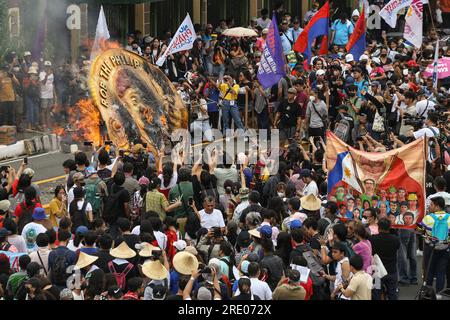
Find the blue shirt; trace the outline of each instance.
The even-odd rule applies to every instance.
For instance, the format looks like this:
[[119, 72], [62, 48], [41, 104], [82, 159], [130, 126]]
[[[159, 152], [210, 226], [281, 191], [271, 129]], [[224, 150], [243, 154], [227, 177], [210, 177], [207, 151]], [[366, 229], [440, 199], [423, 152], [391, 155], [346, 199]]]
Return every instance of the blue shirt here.
[[[283, 48], [283, 54], [286, 55], [292, 50], [292, 47], [295, 41], [293, 39], [293, 35], [287, 29], [286, 33], [283, 33], [281, 37], [282, 46]], [[292, 45], [291, 43], [292, 40]]]
[[334, 30], [335, 32], [333, 43], [340, 46], [344, 46], [348, 43], [350, 35], [353, 33], [354, 28], [351, 22], [347, 20], [346, 21], [345, 23], [342, 23], [340, 19], [335, 21], [334, 22], [330, 30]]
[[299, 36], [303, 30], [304, 29], [300, 28], [297, 30], [293, 29], [295, 28], [291, 28], [289, 29], [289, 33], [291, 33], [293, 35], [294, 39], [294, 43], [296, 42]]
[[359, 98], [362, 98], [366, 99], [361, 95], [361, 91], [368, 91], [368, 82], [364, 79], [358, 82], [357, 83], [356, 79], [354, 83], [358, 88], [357, 94]]
[[215, 88], [208, 88], [206, 89], [205, 90], [205, 94], [208, 94], [207, 106], [208, 112], [217, 112], [219, 111], [218, 107], [218, 103], [220, 95], [220, 91]]

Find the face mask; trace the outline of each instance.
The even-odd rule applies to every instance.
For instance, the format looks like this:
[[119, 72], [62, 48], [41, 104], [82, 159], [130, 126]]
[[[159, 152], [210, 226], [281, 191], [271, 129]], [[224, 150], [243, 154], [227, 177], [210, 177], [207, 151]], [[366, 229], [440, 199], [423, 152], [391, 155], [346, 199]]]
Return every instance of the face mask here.
[[362, 222], [363, 225], [368, 225], [368, 220], [366, 218], [362, 218], [361, 222]]
[[284, 198], [285, 194], [286, 193], [277, 192], [279, 193], [277, 193], [280, 198]]
[[310, 96], [309, 99], [312, 103], [313, 102], [315, 101], [315, 97], [314, 96]]

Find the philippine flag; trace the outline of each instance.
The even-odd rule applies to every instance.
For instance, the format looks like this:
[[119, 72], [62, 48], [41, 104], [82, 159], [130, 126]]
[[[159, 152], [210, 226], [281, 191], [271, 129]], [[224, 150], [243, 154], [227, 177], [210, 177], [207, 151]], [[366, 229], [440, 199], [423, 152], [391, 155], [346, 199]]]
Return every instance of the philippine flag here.
[[336, 163], [333, 169], [329, 172], [328, 179], [328, 194], [331, 194], [332, 190], [338, 183], [342, 181], [346, 183], [351, 187], [358, 191], [359, 193], [363, 193], [363, 192], [356, 176], [355, 167], [353, 163], [353, 160], [349, 151], [338, 153]]

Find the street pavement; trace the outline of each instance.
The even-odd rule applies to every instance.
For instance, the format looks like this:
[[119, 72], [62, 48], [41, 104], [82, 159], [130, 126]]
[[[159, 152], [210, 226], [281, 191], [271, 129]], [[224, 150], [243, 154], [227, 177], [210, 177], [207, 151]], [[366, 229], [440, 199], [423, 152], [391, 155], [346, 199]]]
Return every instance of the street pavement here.
[[[68, 159], [73, 159], [73, 155], [69, 154], [64, 154], [59, 152], [50, 153], [29, 157], [29, 167], [36, 171], [33, 181], [38, 184], [41, 191], [42, 204], [48, 204], [53, 197], [54, 188], [59, 184], [63, 184], [65, 180], [63, 176], [64, 174], [62, 163]], [[399, 287], [399, 294], [400, 300], [413, 300], [415, 297], [421, 285], [421, 269], [422, 257], [417, 257], [419, 269], [419, 285], [412, 285], [404, 287]], [[17, 159], [0, 162], [0, 166], [6, 165], [10, 165], [17, 169], [22, 161], [23, 157]]]

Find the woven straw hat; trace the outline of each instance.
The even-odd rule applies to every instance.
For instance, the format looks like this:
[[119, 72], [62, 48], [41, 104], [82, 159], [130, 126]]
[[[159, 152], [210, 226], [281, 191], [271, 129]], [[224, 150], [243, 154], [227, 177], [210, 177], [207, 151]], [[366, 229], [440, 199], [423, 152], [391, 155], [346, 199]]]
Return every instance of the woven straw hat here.
[[168, 277], [168, 272], [166, 268], [162, 265], [160, 261], [150, 261], [145, 263], [142, 267], [142, 271], [146, 277], [147, 277], [153, 280], [162, 280]]
[[310, 195], [305, 196], [300, 199], [301, 201], [301, 208], [309, 211], [316, 211], [320, 209], [321, 205], [321, 200], [318, 198], [313, 194], [308, 194]]
[[111, 250], [110, 251], [110, 255], [116, 258], [124, 259], [128, 259], [132, 258], [136, 256], [136, 252], [130, 248], [129, 247], [124, 240], [119, 246]]
[[152, 256], [152, 251], [161, 251], [161, 249], [152, 245], [153, 244], [148, 243], [144, 243], [142, 244], [142, 248], [139, 252], [139, 256], [147, 258]]
[[181, 274], [186, 275], [191, 275], [193, 271], [198, 270], [199, 263], [197, 257], [196, 257], [192, 254], [188, 252], [182, 251], [183, 252], [179, 252], [174, 256], [173, 261], [173, 263], [175, 270]]
[[76, 267], [78, 267], [80, 269], [84, 268], [94, 263], [98, 258], [97, 256], [92, 256], [80, 251], [77, 263], [76, 262]]

